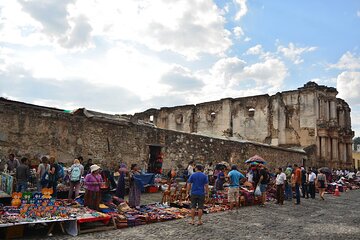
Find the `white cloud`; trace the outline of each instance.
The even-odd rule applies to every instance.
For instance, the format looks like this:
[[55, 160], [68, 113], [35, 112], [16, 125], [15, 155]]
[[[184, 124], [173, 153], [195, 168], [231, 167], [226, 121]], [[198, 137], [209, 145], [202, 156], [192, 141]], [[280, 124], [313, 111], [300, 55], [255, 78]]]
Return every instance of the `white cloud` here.
[[0, 34], [1, 40], [14, 43], [20, 39], [24, 39], [24, 35], [32, 42], [30, 46], [49, 45], [53, 47], [74, 48], [82, 49], [92, 47], [94, 37], [103, 41], [123, 41], [144, 46], [152, 50], [160, 52], [165, 51], [170, 51], [184, 56], [188, 59], [196, 59], [202, 54], [209, 54], [222, 56], [232, 44], [230, 37], [231, 33], [224, 26], [226, 21], [222, 12], [213, 1], [207, 0], [191, 1], [193, 0], [171, 1], [155, 0], [151, 1], [141, 0], [137, 1], [129, 0], [118, 1], [114, 0], [105, 1], [89, 0], [66, 0], [62, 1], [30, 0], [19, 0], [20, 6], [15, 0], [3, 5], [2, 13], [5, 17], [0, 20], [0, 25], [4, 26]]
[[279, 46], [278, 48], [278, 52], [282, 53], [284, 56], [285, 57], [291, 60], [295, 64], [299, 64], [303, 62], [304, 61], [301, 57], [301, 56], [303, 53], [315, 51], [318, 48], [314, 47], [306, 47], [300, 48], [302, 47], [296, 47], [295, 44], [291, 43], [289, 43], [288, 47], [283, 46]]
[[238, 5], [239, 9], [237, 13], [236, 12], [235, 20], [239, 20], [244, 16], [247, 14], [248, 10], [248, 9], [246, 4], [247, 0], [235, 0], [235, 1]]
[[246, 52], [247, 55], [259, 55], [264, 53], [263, 48], [262, 50], [262, 45], [260, 44], [258, 44], [248, 49]]
[[339, 93], [339, 97], [342, 98], [348, 102], [355, 105], [360, 105], [360, 91], [358, 91], [360, 88], [360, 72], [355, 72], [345, 71], [338, 75], [337, 80], [337, 89]]
[[169, 86], [172, 91], [176, 93], [177, 92], [190, 92], [198, 90], [205, 85], [204, 84], [204, 83], [193, 74], [191, 70], [182, 66], [178, 65], [174, 65], [170, 70], [161, 77], [161, 79], [160, 83], [162, 83]]
[[210, 71], [211, 77], [208, 79], [213, 79], [212, 82], [206, 82], [209, 84], [215, 84], [220, 87], [227, 88], [233, 88], [245, 83], [247, 84], [254, 85], [255, 88], [262, 89], [270, 88], [270, 90], [278, 88], [282, 86], [284, 80], [288, 74], [287, 69], [284, 63], [278, 59], [274, 58], [265, 59], [264, 61], [250, 65], [248, 65], [245, 61], [235, 57], [232, 58], [225, 58], [221, 59], [214, 64]]
[[238, 38], [242, 37], [244, 34], [244, 33], [241, 27], [239, 26], [238, 26], [233, 29], [234, 35]]
[[360, 10], [358, 10], [356, 14], [359, 18], [360, 16]]
[[196, 59], [200, 54], [205, 53], [217, 55], [222, 55], [232, 44], [230, 37], [231, 33], [225, 29], [225, 19], [222, 15], [222, 11], [210, 0], [204, 0], [194, 1], [190, 0], [178, 1], [164, 1], [160, 0], [148, 1], [141, 1], [125, 0], [119, 1], [113, 0], [110, 5], [109, 2], [90, 0], [79, 0], [75, 6], [75, 9], [88, 18], [92, 27], [94, 35], [105, 35], [109, 39], [117, 41], [128, 41], [143, 45], [155, 51], [171, 51], [184, 56], [189, 59]]
[[250, 37], [246, 37], [244, 40], [244, 42], [248, 42], [252, 40], [251, 39]]
[[235, 81], [241, 77], [239, 76], [242, 72], [246, 64], [246, 62], [236, 57], [231, 57], [233, 58], [225, 58], [221, 59], [215, 63], [210, 71], [212, 75], [212, 78], [216, 79], [212, 83], [216, 82], [221, 85], [227, 87], [231, 82]]
[[74, 3], [74, 0], [51, 1], [45, 0], [17, 0], [22, 5], [22, 9], [40, 23], [42, 24], [43, 30], [47, 34], [56, 36], [61, 35], [67, 32], [70, 27], [68, 20], [68, 15], [67, 6], [72, 3]]
[[265, 62], [256, 63], [250, 66], [244, 68], [244, 78], [249, 78], [254, 79], [259, 87], [266, 86], [271, 86], [273, 89], [280, 88], [284, 80], [288, 74], [287, 71], [288, 71], [284, 63], [278, 59], [271, 58], [264, 61]]
[[343, 70], [353, 70], [360, 69], [360, 58], [348, 51], [344, 54], [342, 56], [336, 64], [329, 65], [333, 68], [335, 68]]

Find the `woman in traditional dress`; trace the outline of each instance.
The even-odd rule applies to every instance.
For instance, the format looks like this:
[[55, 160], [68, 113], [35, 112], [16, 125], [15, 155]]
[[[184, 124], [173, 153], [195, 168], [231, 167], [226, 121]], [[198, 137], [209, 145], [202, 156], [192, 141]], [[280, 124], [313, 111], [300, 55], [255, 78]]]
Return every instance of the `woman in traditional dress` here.
[[90, 167], [90, 169], [91, 173], [87, 174], [84, 180], [85, 186], [86, 188], [84, 200], [85, 201], [84, 205], [92, 209], [97, 210], [98, 210], [101, 198], [100, 186], [103, 182], [103, 180], [100, 174], [99, 173], [100, 167], [95, 164]]
[[131, 170], [129, 174], [130, 183], [129, 196], [129, 206], [135, 208], [140, 206], [141, 191], [143, 187], [142, 181], [138, 178], [135, 176], [141, 175], [140, 170], [137, 164], [132, 164], [131, 166]]
[[124, 199], [125, 195], [126, 188], [125, 183], [125, 178], [128, 171], [125, 164], [121, 164], [119, 169], [118, 171], [120, 175], [119, 178], [115, 194], [118, 197], [122, 199]]

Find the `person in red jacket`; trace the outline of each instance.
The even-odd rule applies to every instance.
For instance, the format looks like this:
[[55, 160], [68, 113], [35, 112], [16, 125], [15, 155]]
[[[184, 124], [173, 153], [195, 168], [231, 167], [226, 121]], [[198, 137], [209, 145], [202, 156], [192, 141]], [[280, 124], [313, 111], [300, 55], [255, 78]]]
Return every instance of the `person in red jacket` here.
[[295, 186], [296, 201], [296, 205], [299, 205], [300, 203], [300, 187], [302, 182], [301, 179], [301, 170], [298, 166], [297, 164], [294, 164], [295, 169], [294, 170]]

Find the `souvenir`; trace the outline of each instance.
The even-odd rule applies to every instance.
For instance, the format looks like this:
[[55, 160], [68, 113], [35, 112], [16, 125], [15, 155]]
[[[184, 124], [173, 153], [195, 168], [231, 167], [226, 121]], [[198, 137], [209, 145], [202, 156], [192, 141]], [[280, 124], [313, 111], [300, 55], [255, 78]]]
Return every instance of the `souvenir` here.
[[21, 205], [21, 201], [22, 193], [20, 192], [14, 192], [12, 195], [13, 200], [12, 198], [11, 204], [12, 206], [19, 207]]

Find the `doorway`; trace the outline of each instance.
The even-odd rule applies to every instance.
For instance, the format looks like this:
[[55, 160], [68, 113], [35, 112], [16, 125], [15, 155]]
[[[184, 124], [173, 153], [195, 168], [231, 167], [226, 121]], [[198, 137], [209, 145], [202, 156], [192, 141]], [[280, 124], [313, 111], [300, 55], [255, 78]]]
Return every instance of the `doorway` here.
[[162, 150], [162, 146], [154, 145], [149, 145], [149, 153], [148, 168], [148, 172], [151, 173], [160, 174], [162, 173], [163, 157]]

